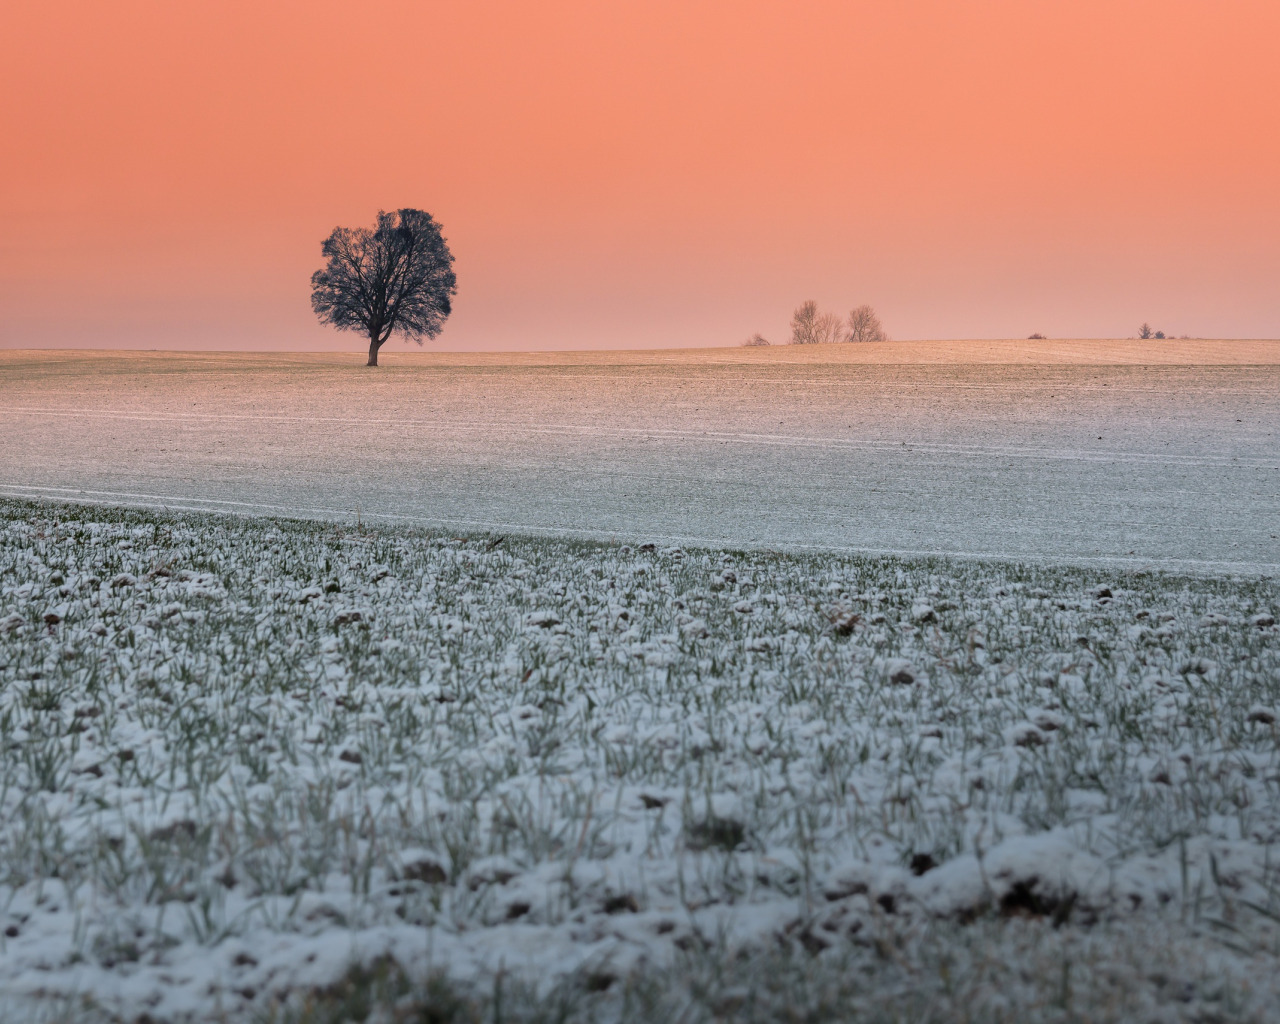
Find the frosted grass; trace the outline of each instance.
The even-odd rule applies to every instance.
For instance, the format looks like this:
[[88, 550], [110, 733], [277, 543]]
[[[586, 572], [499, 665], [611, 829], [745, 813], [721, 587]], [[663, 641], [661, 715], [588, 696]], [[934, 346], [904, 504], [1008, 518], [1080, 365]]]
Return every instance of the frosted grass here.
[[451, 1019], [507, 1019], [855, 1019], [1265, 1019], [1277, 1007], [1280, 658], [1276, 582], [956, 561], [603, 544], [8, 502], [0, 512], [0, 996], [36, 1016], [123, 1020], [362, 1019], [450, 1006]]

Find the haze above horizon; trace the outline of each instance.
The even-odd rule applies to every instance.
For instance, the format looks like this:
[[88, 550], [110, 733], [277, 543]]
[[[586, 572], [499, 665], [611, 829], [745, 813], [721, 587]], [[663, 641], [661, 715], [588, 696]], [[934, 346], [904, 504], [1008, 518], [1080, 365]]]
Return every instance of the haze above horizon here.
[[440, 219], [458, 262], [456, 312], [433, 348], [452, 350], [651, 348], [735, 344], [756, 330], [782, 342], [792, 308], [809, 297], [838, 312], [870, 301], [895, 338], [1112, 337], [1132, 334], [1143, 320], [1173, 336], [1278, 337], [1280, 257], [1280, 69], [1270, 51], [1280, 34], [1280, 8], [1268, 1], [1202, 2], [944, 3], [568, 3], [176, 5], [130, 0], [107, 7], [82, 2], [11, 6], [0, 17], [7, 53], [0, 70], [0, 131], [10, 158], [0, 163], [0, 348], [83, 346], [177, 349], [360, 350], [362, 340], [318, 325], [307, 300], [321, 240], [336, 225], [370, 225], [378, 208], [421, 207]]

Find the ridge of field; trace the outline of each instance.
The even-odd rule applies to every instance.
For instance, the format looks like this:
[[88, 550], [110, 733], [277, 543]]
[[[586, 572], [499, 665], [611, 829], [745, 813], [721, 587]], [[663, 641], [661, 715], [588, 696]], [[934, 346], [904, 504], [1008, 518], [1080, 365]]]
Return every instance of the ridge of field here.
[[494, 354], [391, 351], [377, 371], [361, 367], [357, 355], [79, 352], [0, 352], [0, 418], [8, 441], [0, 453], [0, 493], [130, 504], [597, 537], [646, 536], [660, 542], [949, 554], [1257, 574], [1280, 570], [1280, 342], [1076, 342], [949, 342], [636, 352]]
[[343, 1024], [350, 1021], [766, 1022], [976, 1020], [1024, 1024], [1273, 1021], [1280, 1001], [1280, 640], [1280, 583], [926, 559], [667, 548], [0, 501], [0, 1000], [6, 1021]]
[[[977, 363], [1130, 365], [1280, 365], [1280, 339], [1129, 339], [1025, 339], [918, 340], [814, 345], [726, 346], [721, 347], [497, 352], [461, 352], [393, 344], [383, 349], [381, 360], [440, 365], [629, 365], [686, 363], [759, 364], [792, 363], [947, 364]], [[182, 351], [109, 349], [0, 349], [0, 364], [56, 358], [74, 360], [88, 354], [131, 360], [139, 357], [180, 358], [194, 363], [231, 357], [255, 363], [320, 363], [359, 364], [361, 353], [307, 352]]]

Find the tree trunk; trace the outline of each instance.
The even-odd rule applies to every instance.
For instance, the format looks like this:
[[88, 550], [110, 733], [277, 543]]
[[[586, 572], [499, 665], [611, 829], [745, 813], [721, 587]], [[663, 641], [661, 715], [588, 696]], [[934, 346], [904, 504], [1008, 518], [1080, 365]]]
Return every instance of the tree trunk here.
[[367, 366], [374, 367], [378, 367], [378, 351], [381, 346], [376, 334], [371, 334]]

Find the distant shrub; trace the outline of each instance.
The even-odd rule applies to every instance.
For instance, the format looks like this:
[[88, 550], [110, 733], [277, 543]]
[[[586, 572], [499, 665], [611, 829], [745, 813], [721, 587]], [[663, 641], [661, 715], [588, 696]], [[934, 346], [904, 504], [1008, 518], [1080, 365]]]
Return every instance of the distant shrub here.
[[1047, 340], [1043, 334], [1037, 332], [1028, 336], [1028, 340]]
[[742, 347], [761, 347], [770, 346], [771, 343], [759, 333], [755, 333], [742, 342]]

